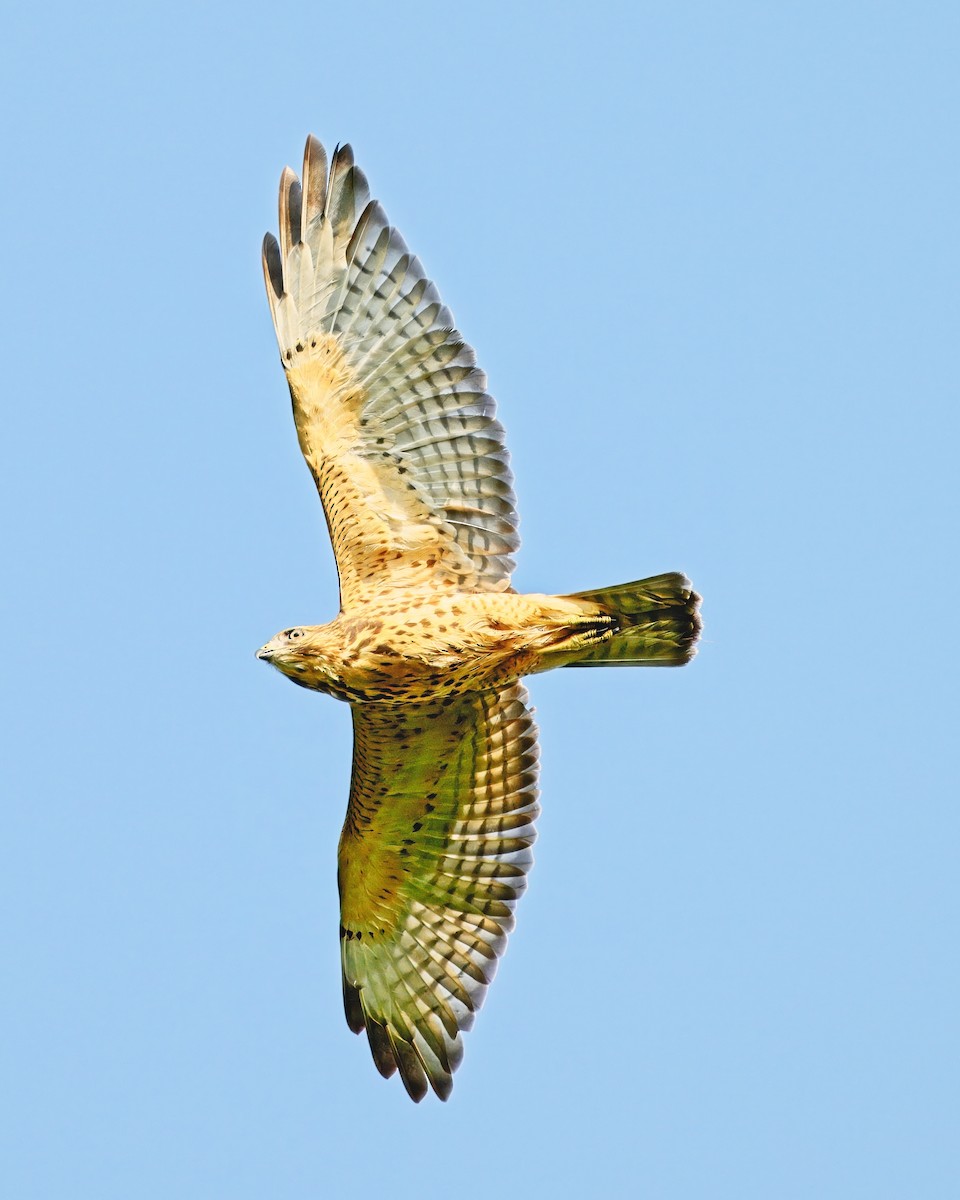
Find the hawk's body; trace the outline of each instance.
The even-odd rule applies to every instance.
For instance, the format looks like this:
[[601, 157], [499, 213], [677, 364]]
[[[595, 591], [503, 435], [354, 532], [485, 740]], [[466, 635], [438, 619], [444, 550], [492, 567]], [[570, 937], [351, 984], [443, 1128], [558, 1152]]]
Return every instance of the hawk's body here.
[[537, 736], [519, 677], [561, 665], [676, 665], [690, 659], [699, 628], [698, 599], [683, 576], [673, 574], [574, 596], [517, 595], [510, 586], [517, 519], [503, 435], [482, 373], [422, 269], [369, 194], [348, 147], [336, 151], [329, 172], [323, 148], [312, 138], [307, 143], [302, 186], [288, 168], [281, 181], [280, 240], [264, 239], [265, 276], [300, 442], [323, 502], [340, 575], [341, 612], [330, 625], [297, 627], [280, 634], [258, 652], [297, 683], [350, 702], [354, 717], [354, 761], [350, 803], [340, 845], [339, 866], [345, 1009], [351, 1029], [366, 1029], [376, 1064], [385, 1075], [399, 1068], [408, 1092], [419, 1100], [429, 1084], [445, 1099], [461, 1054], [460, 1032], [470, 1026], [506, 941], [529, 866], [537, 806]]
[[[351, 702], [410, 702], [480, 691], [514, 682], [518, 677], [559, 665], [572, 655], [611, 639], [617, 627], [614, 618], [592, 602], [570, 598], [510, 593], [434, 593], [410, 590], [401, 598], [371, 599], [341, 612], [335, 621], [296, 638], [295, 654], [286, 665], [292, 680]], [[280, 666], [283, 662], [282, 642], [271, 655]]]

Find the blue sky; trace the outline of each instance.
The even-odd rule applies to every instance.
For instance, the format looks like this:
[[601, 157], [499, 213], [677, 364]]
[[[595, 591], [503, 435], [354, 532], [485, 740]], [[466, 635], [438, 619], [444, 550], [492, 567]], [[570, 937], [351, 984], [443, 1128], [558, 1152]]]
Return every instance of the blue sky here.
[[[341, 1196], [640, 1195], [665, 1200], [950, 1197], [958, 1194], [956, 679], [957, 238], [960, 11], [949, 3], [805, 3], [393, 6], [58, 5], [4, 19], [6, 286], [0, 299], [6, 378], [0, 483], [6, 514], [3, 921], [0, 1184], [8, 1197], [77, 1200]], [[347, 796], [351, 732], [346, 707], [291, 687], [252, 655], [278, 628], [335, 614], [335, 572], [319, 506], [298, 450], [260, 276], [259, 240], [276, 222], [276, 182], [311, 130], [329, 144], [349, 139], [386, 209], [433, 276], [488, 373], [510, 440], [523, 524], [517, 586], [563, 592], [683, 568], [705, 597], [702, 654], [686, 670], [562, 672], [532, 681], [543, 746], [543, 814], [532, 883], [449, 1104], [410, 1105], [397, 1081], [383, 1082], [342, 1019], [336, 932], [335, 846]]]

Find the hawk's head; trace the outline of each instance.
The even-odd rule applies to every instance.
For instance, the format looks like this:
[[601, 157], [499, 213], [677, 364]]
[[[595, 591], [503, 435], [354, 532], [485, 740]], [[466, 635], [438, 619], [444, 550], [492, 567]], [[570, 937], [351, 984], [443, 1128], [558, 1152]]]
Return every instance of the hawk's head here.
[[272, 664], [285, 675], [299, 685], [316, 690], [329, 691], [332, 677], [327, 659], [321, 647], [322, 626], [298, 626], [280, 632], [256, 652], [256, 657]]

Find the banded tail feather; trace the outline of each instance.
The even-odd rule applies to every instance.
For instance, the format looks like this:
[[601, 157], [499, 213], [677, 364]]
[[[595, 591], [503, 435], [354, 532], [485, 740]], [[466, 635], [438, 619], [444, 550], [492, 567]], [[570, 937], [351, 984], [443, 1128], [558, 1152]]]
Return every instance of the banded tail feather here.
[[700, 598], [684, 574], [673, 572], [642, 580], [574, 594], [572, 598], [593, 601], [619, 622], [619, 629], [610, 639], [591, 647], [566, 666], [581, 667], [604, 666], [677, 666], [685, 664], [693, 657], [702, 622], [699, 615]]

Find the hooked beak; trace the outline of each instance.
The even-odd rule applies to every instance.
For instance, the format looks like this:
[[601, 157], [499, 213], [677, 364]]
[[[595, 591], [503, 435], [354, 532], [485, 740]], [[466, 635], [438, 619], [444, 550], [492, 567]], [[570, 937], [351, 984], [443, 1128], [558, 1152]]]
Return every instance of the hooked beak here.
[[269, 661], [272, 657], [274, 651], [267, 646], [264, 646], [256, 651], [255, 656], [258, 660], [262, 660]]

